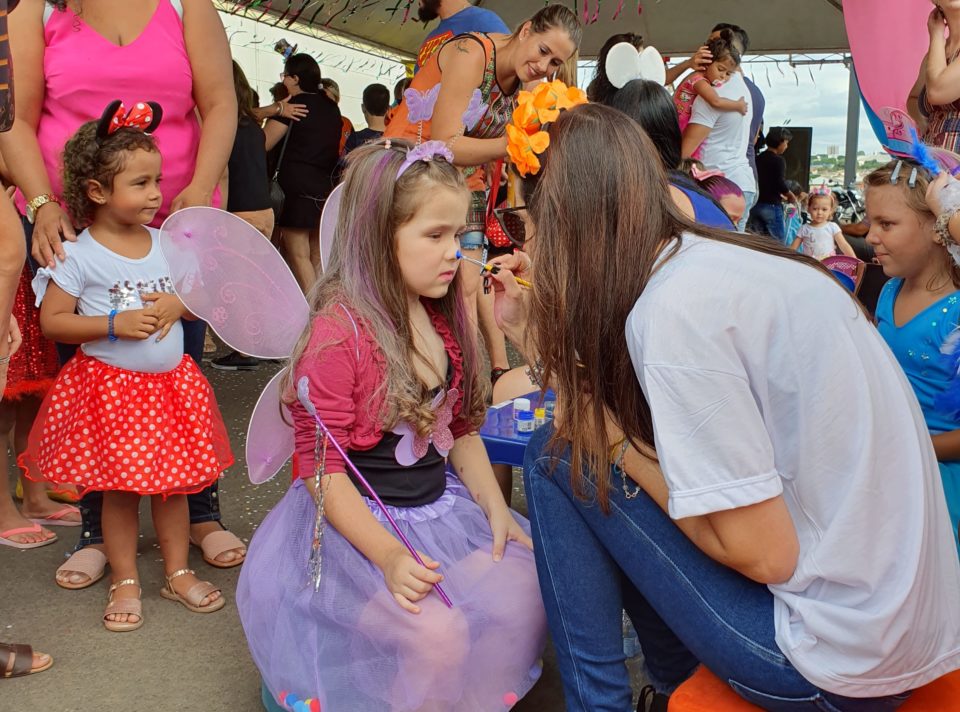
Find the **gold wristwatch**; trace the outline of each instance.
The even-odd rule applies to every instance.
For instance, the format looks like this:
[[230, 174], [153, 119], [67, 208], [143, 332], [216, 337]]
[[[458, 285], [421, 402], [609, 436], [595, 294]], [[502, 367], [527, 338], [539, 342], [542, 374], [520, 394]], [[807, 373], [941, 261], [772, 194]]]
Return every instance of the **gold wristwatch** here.
[[27, 218], [30, 224], [35, 224], [36, 214], [39, 208], [44, 205], [51, 202], [59, 202], [56, 196], [49, 194], [41, 194], [28, 202], [26, 208]]

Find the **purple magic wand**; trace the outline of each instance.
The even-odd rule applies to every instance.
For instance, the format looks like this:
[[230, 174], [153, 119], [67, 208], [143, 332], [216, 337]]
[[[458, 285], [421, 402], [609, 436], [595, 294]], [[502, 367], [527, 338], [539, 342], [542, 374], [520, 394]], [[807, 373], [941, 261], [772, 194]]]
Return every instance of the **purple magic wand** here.
[[[376, 503], [391, 525], [397, 535], [416, 561], [421, 565], [425, 566], [424, 562], [388, 511], [386, 506], [366, 479], [359, 471], [341, 446], [333, 436], [320, 418], [309, 396], [309, 380], [305, 376], [300, 378], [297, 384], [297, 391], [298, 399], [305, 409], [315, 420], [318, 426], [336, 450], [343, 458], [346, 465], [367, 491], [369, 495]], [[449, 609], [454, 606], [439, 584], [434, 584], [434, 588], [441, 599]]]

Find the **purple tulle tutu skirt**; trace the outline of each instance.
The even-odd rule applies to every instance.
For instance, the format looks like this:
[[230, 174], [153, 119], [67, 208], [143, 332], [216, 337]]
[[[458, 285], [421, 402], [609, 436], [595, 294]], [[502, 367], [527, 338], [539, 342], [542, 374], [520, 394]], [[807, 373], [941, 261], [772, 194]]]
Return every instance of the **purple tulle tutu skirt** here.
[[[547, 628], [533, 555], [526, 547], [511, 541], [501, 562], [492, 560], [492, 537], [486, 517], [457, 478], [449, 477], [443, 497], [426, 506], [388, 509], [415, 547], [441, 563], [442, 585], [455, 606], [449, 610], [434, 592], [418, 603], [422, 611], [418, 616], [402, 610], [387, 590], [381, 573], [329, 524], [324, 528], [321, 585], [315, 593], [308, 570], [316, 507], [306, 487], [298, 479], [266, 518], [252, 539], [239, 581], [236, 600], [252, 656], [274, 698], [291, 695], [300, 700], [317, 699], [323, 712], [494, 712], [508, 709], [527, 693], [540, 676]], [[371, 511], [389, 530], [389, 524], [371, 501]], [[515, 514], [527, 531], [529, 523]]]

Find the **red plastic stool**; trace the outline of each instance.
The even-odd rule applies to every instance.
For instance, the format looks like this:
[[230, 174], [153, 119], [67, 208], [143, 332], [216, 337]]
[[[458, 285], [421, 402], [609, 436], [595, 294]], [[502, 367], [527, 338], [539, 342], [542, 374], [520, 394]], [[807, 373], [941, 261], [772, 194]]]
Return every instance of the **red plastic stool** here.
[[[701, 665], [692, 677], [685, 682], [671, 695], [668, 708], [670, 712], [757, 712], [760, 708], [740, 698], [730, 687]], [[960, 712], [960, 671], [955, 671], [915, 691], [908, 701], [899, 708], [900, 712]]]

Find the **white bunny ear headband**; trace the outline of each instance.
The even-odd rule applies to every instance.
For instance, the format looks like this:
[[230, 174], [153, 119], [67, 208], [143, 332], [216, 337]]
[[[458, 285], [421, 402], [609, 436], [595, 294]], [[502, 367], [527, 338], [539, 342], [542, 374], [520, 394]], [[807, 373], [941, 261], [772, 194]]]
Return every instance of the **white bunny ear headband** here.
[[618, 89], [623, 88], [628, 82], [638, 79], [651, 80], [663, 86], [666, 81], [666, 70], [662, 56], [655, 47], [647, 47], [639, 52], [633, 45], [627, 42], [615, 44], [608, 52], [605, 63], [605, 69], [607, 77], [611, 84]]

